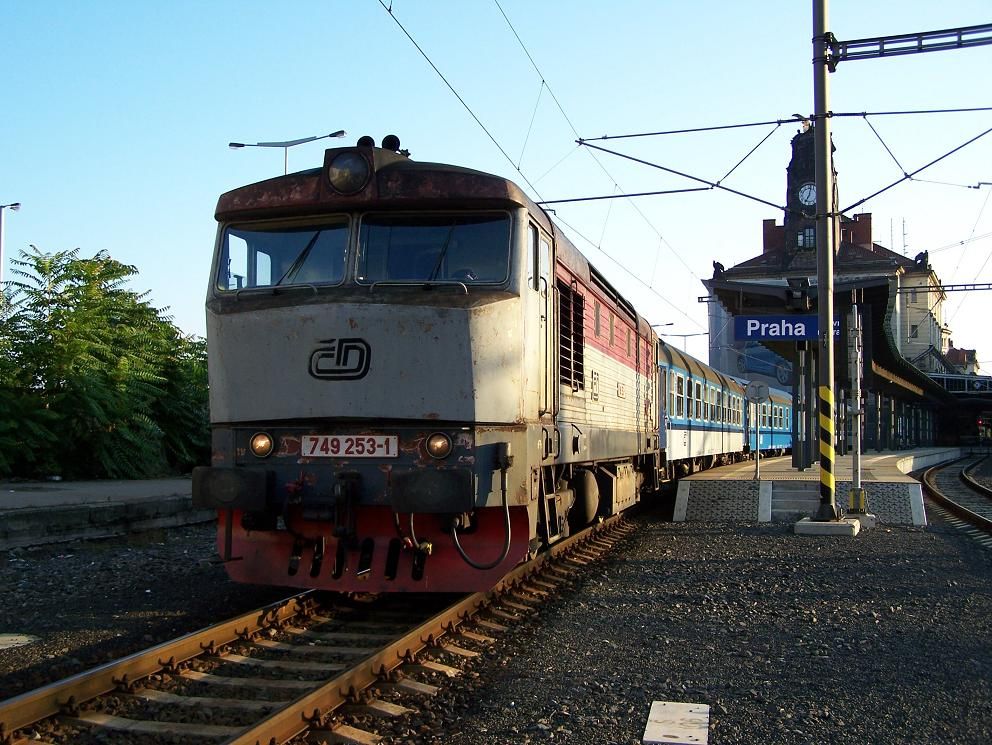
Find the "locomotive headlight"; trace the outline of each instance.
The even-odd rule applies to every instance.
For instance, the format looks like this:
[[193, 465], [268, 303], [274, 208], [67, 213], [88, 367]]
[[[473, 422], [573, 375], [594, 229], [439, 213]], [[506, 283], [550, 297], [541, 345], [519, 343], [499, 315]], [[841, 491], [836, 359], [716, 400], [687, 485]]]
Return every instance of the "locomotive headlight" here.
[[252, 436], [250, 442], [250, 450], [256, 457], [263, 458], [271, 454], [274, 447], [274, 441], [270, 435], [264, 432], [259, 432]]
[[425, 446], [428, 454], [435, 459], [441, 459], [445, 458], [451, 453], [452, 447], [452, 440], [447, 434], [441, 433], [433, 433], [425, 440]]
[[369, 163], [363, 156], [355, 152], [342, 152], [334, 157], [327, 169], [328, 178], [332, 187], [341, 194], [354, 194], [364, 188], [368, 181], [370, 173]]

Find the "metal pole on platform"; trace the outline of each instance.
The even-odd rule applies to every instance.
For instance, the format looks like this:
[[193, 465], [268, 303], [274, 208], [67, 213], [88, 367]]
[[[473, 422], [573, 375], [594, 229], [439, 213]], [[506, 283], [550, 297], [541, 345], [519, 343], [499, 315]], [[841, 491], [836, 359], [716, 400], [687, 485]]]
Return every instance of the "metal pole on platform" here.
[[861, 390], [862, 358], [863, 350], [861, 316], [856, 302], [852, 307], [849, 325], [849, 352], [851, 387], [852, 435], [852, 486], [850, 495], [849, 508], [852, 513], [866, 514], [866, 495], [861, 483], [861, 449], [862, 445], [861, 430], [862, 417]]
[[827, 0], [813, 0], [813, 42], [814, 130], [816, 202], [817, 293], [820, 342], [818, 376], [820, 471], [820, 504], [816, 517], [817, 521], [830, 521], [839, 519], [835, 498], [835, 444], [833, 308], [834, 205], [829, 103], [828, 61], [831, 37], [827, 32]]
[[762, 404], [755, 402], [755, 408], [756, 412], [755, 421], [755, 467], [754, 480], [759, 480], [760, 472], [760, 436], [761, 410]]

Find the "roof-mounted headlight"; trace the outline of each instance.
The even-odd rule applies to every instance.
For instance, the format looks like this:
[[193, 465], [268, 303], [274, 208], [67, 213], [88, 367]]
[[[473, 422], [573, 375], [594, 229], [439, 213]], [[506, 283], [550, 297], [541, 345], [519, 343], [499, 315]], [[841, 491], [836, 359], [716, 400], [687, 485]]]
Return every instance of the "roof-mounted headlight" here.
[[327, 169], [327, 173], [330, 184], [338, 192], [342, 194], [354, 194], [362, 190], [368, 182], [370, 174], [370, 167], [368, 162], [363, 156], [356, 152], [343, 152], [336, 155], [331, 161]]

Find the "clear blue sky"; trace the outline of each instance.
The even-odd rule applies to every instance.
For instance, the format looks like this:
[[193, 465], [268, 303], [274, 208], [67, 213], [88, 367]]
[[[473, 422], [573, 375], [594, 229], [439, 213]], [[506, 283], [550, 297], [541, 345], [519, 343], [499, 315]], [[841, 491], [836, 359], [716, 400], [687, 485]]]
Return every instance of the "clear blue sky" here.
[[[395, 132], [416, 159], [455, 163], [514, 178], [536, 198], [549, 199], [678, 188], [694, 185], [656, 170], [589, 152], [575, 145], [575, 132], [584, 137], [772, 120], [812, 112], [811, 3], [786, 0], [758, 3], [619, 0], [615, 2], [504, 0], [392, 1], [393, 12], [488, 129], [509, 159], [471, 117], [377, 0], [274, 4], [255, 0], [153, 3], [0, 0], [3, 35], [0, 54], [0, 203], [22, 201], [21, 212], [5, 212], [5, 279], [10, 277], [9, 259], [31, 243], [50, 252], [78, 247], [85, 256], [103, 250], [140, 270], [135, 284], [189, 333], [204, 333], [203, 303], [215, 230], [213, 211], [220, 192], [282, 173], [282, 149], [229, 150], [226, 143], [289, 140], [345, 128], [348, 141]], [[761, 220], [782, 217], [775, 209], [715, 190], [695, 193], [558, 207], [578, 246], [653, 323], [671, 323], [674, 334], [706, 331], [706, 306], [697, 302], [715, 259], [729, 267], [761, 252]], [[992, 282], [992, 188], [962, 188], [992, 179], [991, 134], [918, 177], [946, 183], [905, 183], [854, 210], [872, 212], [876, 241], [911, 256], [926, 249], [943, 283]], [[965, 50], [844, 63], [831, 78], [831, 110], [867, 112], [989, 106], [992, 45]], [[992, 127], [992, 112], [870, 119], [892, 156], [861, 118], [833, 120], [842, 205], [849, 205]], [[971, 25], [992, 21], [989, 0], [832, 1], [828, 28], [843, 40]], [[721, 180], [773, 127], [604, 143], [625, 152], [712, 181]], [[723, 184], [782, 205], [793, 124], [782, 125]], [[952, 293], [948, 313], [956, 346], [977, 349], [987, 371], [992, 367], [992, 292]], [[319, 165], [326, 141], [289, 150], [290, 171]], [[674, 340], [705, 360], [706, 336]], [[501, 5], [541, 74], [506, 23]]]

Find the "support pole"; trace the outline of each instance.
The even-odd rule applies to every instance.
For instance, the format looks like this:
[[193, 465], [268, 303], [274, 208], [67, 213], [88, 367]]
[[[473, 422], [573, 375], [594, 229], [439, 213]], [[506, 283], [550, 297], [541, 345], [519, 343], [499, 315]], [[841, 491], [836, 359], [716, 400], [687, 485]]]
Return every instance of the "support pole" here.
[[835, 442], [833, 305], [834, 211], [834, 191], [829, 116], [828, 54], [830, 50], [827, 34], [827, 0], [813, 0], [814, 143], [815, 149], [817, 284], [820, 345], [818, 365], [819, 431], [820, 459], [820, 503], [816, 518], [820, 521], [837, 520], [839, 516], [835, 499]]
[[866, 493], [861, 484], [861, 450], [862, 446], [861, 429], [863, 415], [861, 397], [862, 349], [862, 330], [860, 313], [857, 304], [852, 304], [849, 331], [850, 342], [849, 347], [851, 390], [852, 434], [852, 485], [849, 497], [849, 508], [852, 513], [866, 514]]

